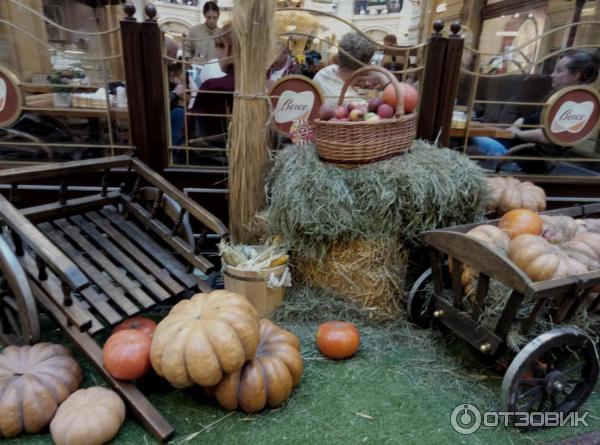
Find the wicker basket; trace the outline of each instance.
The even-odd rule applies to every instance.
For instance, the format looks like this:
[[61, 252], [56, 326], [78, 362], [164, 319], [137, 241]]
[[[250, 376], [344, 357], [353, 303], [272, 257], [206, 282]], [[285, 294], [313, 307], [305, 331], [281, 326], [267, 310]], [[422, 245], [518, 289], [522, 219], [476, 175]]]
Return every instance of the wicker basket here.
[[359, 121], [348, 122], [324, 121], [317, 119], [313, 121], [316, 147], [319, 157], [322, 161], [349, 167], [376, 162], [394, 157], [409, 149], [416, 136], [417, 126], [417, 113], [405, 114], [403, 100], [398, 83], [393, 75], [385, 69], [375, 66], [365, 66], [354, 72], [352, 76], [344, 85], [337, 105], [342, 105], [348, 88], [353, 80], [360, 75], [370, 71], [382, 72], [395, 86], [398, 102], [395, 115], [391, 118], [373, 122]]

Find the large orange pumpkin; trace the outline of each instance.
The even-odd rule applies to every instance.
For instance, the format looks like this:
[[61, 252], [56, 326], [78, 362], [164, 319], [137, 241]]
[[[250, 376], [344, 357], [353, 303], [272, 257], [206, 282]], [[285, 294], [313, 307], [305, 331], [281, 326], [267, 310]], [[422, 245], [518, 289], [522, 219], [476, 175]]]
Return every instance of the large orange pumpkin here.
[[113, 377], [123, 380], [134, 380], [144, 375], [150, 369], [150, 357], [151, 337], [141, 330], [129, 329], [125, 329], [112, 334], [106, 342], [103, 349], [103, 358], [104, 366]]
[[343, 359], [353, 356], [356, 352], [360, 343], [360, 334], [355, 325], [349, 322], [335, 321], [320, 324], [317, 331], [316, 338], [317, 347], [324, 356], [333, 359]]
[[260, 333], [260, 341], [255, 357], [245, 363], [241, 371], [226, 375], [215, 387], [206, 389], [215, 395], [220, 405], [229, 410], [240, 408], [244, 411], [250, 413], [259, 411], [266, 407], [274, 408], [279, 406], [287, 400], [293, 389], [300, 381], [303, 370], [303, 362], [300, 352], [300, 343], [296, 335], [277, 326], [268, 320], [263, 319], [259, 321]]
[[122, 330], [130, 329], [139, 330], [144, 333], [151, 337], [156, 329], [157, 323], [151, 319], [145, 317], [137, 316], [124, 321], [118, 325], [113, 329], [113, 334]]
[[498, 227], [508, 233], [511, 239], [523, 234], [540, 235], [543, 229], [543, 221], [537, 213], [527, 209], [516, 209], [510, 211], [503, 215], [499, 222]]

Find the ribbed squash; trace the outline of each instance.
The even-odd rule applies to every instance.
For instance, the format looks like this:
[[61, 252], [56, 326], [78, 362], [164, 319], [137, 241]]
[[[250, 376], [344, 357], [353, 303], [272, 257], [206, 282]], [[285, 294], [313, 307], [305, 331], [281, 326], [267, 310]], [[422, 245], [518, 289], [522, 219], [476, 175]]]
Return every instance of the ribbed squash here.
[[543, 222], [542, 236], [548, 241], [554, 244], [558, 244], [566, 242], [570, 240], [577, 235], [585, 232], [587, 230], [572, 217], [561, 215], [539, 215]]
[[57, 445], [101, 445], [110, 441], [116, 436], [125, 419], [126, 411], [125, 404], [116, 392], [104, 387], [91, 387], [76, 391], [60, 406], [50, 426], [53, 441]]
[[[478, 240], [499, 252], [504, 253], [506, 252], [510, 239], [507, 233], [492, 225], [483, 224], [476, 227], [467, 232], [466, 235]], [[461, 283], [467, 295], [474, 293], [474, 280], [477, 278], [478, 274], [470, 265], [464, 264], [461, 276]]]
[[153, 336], [151, 348], [151, 363], [157, 374], [165, 378], [176, 388], [185, 388], [197, 384], [203, 386], [212, 386], [217, 384], [225, 374], [229, 374], [239, 371], [246, 361], [254, 357], [259, 341], [259, 332], [257, 311], [244, 296], [219, 289], [208, 294], [201, 293], [194, 295], [191, 299], [178, 302], [158, 325]]
[[544, 190], [530, 182], [522, 182], [512, 177], [492, 177], [487, 179], [492, 198], [490, 208], [496, 211], [499, 216], [503, 215], [509, 211], [515, 209], [528, 209], [537, 212], [545, 210], [546, 206], [546, 196]]
[[73, 391], [77, 390], [82, 379], [82, 372], [79, 365], [72, 356], [68, 349], [60, 345], [48, 343], [39, 343], [33, 346], [9, 346], [0, 353], [0, 437], [10, 437], [15, 436], [22, 432], [31, 433], [38, 432], [47, 426], [55, 415], [58, 405], [66, 399]]
[[241, 371], [226, 375], [220, 383], [213, 388], [208, 389], [208, 393], [213, 393], [220, 405], [230, 411], [239, 408], [248, 413], [257, 412], [266, 407], [275, 408], [284, 403], [289, 397], [293, 389], [300, 381], [303, 370], [303, 362], [300, 353], [300, 343], [296, 335], [277, 326], [268, 320], [264, 319], [260, 321], [260, 343], [254, 358], [246, 363]]
[[541, 281], [561, 278], [567, 276], [576, 275], [588, 272], [591, 268], [598, 268], [598, 263], [594, 260], [595, 255], [592, 249], [586, 249], [582, 246], [567, 245], [563, 248], [550, 243], [540, 236], [530, 235], [521, 235], [511, 240], [508, 249], [508, 257], [534, 281]]

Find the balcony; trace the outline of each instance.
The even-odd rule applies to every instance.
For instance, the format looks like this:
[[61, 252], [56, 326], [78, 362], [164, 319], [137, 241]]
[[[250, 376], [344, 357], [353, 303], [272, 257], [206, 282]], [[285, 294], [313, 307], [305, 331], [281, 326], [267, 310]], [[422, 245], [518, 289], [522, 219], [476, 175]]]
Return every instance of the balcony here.
[[354, 0], [354, 14], [361, 16], [379, 16], [391, 14], [399, 14], [402, 10], [403, 4], [403, 0]]

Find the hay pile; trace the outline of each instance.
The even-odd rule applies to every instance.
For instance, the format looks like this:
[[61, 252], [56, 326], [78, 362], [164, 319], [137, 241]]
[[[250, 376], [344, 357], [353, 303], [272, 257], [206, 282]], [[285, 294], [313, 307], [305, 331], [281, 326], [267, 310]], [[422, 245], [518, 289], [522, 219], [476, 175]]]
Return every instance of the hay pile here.
[[406, 250], [419, 245], [418, 235], [423, 231], [451, 225], [479, 221], [483, 218], [489, 198], [485, 178], [482, 171], [466, 157], [454, 151], [438, 148], [417, 140], [409, 153], [392, 159], [353, 169], [347, 169], [320, 162], [314, 147], [289, 146], [281, 152], [267, 182], [269, 205], [266, 214], [268, 234], [281, 234], [294, 255], [294, 265], [303, 283], [346, 296], [366, 307], [376, 307], [384, 316], [397, 313], [401, 304], [407, 264]]

